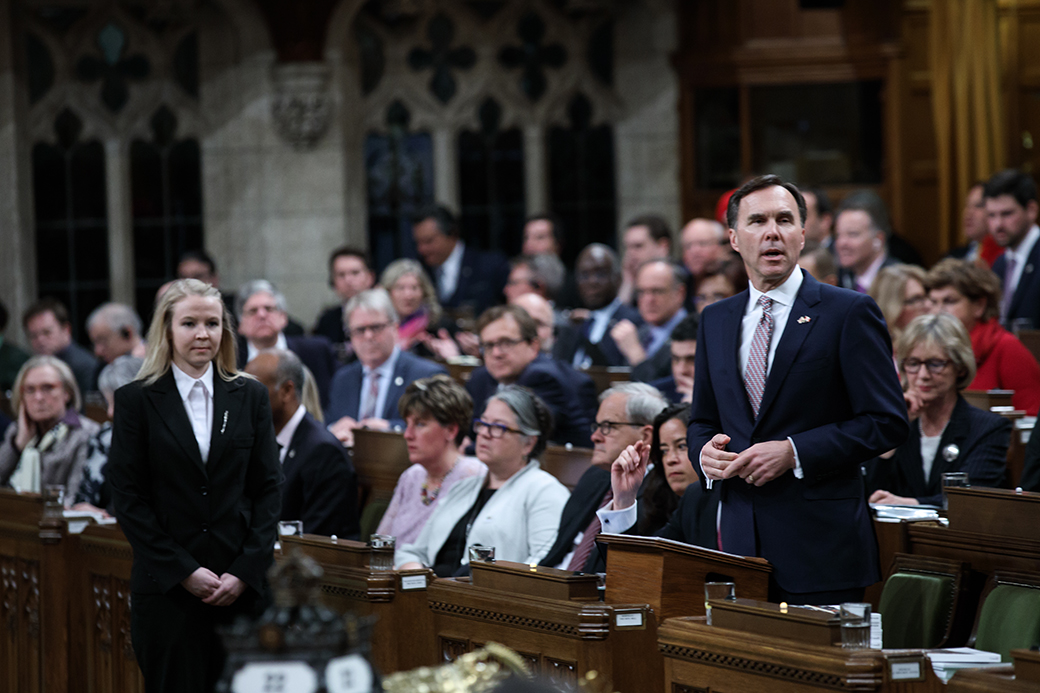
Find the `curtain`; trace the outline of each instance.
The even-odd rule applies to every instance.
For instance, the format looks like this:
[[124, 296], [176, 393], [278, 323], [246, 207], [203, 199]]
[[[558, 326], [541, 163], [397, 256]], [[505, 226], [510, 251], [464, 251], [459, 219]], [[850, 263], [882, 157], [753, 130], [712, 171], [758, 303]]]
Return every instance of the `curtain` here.
[[933, 0], [931, 4], [930, 41], [933, 113], [937, 143], [939, 208], [938, 213], [940, 237], [947, 244], [943, 251], [950, 247], [950, 240], [959, 238], [959, 213], [969, 186], [977, 180], [984, 180], [1005, 166], [1005, 125], [1001, 92], [1001, 74], [997, 0]]

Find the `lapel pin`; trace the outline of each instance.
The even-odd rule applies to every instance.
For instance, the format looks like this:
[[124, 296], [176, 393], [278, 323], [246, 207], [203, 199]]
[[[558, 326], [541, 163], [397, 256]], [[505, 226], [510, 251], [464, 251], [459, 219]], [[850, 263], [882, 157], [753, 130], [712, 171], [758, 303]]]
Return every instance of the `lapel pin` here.
[[225, 411], [223, 415], [223, 420], [220, 432], [221, 435], [223, 435], [225, 431], [227, 423], [228, 417], [228, 411]]
[[290, 458], [294, 458], [295, 454], [295, 450], [293, 449], [288, 452], [288, 457]]
[[394, 381], [394, 385], [399, 387], [403, 385], [404, 381], [402, 377], [401, 376], [397, 376]]
[[959, 446], [955, 444], [950, 444], [944, 448], [942, 452], [944, 460], [948, 462], [951, 462], [957, 459], [960, 453]]
[[809, 316], [803, 315], [797, 319], [798, 324], [804, 324], [808, 323], [812, 320]]

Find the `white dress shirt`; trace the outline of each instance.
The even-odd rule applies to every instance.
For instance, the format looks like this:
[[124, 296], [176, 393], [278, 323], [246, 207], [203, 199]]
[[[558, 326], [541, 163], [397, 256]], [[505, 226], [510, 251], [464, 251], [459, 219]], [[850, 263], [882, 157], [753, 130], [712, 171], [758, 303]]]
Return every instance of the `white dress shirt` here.
[[197, 379], [191, 377], [174, 364], [171, 364], [176, 386], [181, 397], [198, 446], [202, 462], [207, 462], [211, 441], [213, 422], [213, 369], [212, 364], [208, 364], [207, 369], [203, 375]]
[[299, 405], [293, 415], [276, 436], [276, 442], [279, 447], [279, 457], [281, 462], [284, 462], [289, 446], [297, 428], [306, 413], [306, 409], [303, 405]]
[[[251, 341], [247, 340], [247, 363], [255, 358], [259, 354], [261, 350], [256, 347]], [[278, 336], [275, 344], [272, 349], [288, 350], [287, 341], [283, 333], [280, 332]]]
[[438, 296], [442, 302], [449, 300], [455, 293], [457, 289], [465, 246], [461, 239], [456, 241], [455, 247], [448, 257], [437, 270], [437, 284]]
[[400, 350], [396, 345], [390, 356], [380, 365], [373, 369], [363, 366], [363, 377], [361, 394], [358, 411], [359, 418], [365, 412], [370, 393], [372, 373], [379, 372], [378, 395], [373, 409], [375, 418], [381, 418], [385, 407], [387, 396]]

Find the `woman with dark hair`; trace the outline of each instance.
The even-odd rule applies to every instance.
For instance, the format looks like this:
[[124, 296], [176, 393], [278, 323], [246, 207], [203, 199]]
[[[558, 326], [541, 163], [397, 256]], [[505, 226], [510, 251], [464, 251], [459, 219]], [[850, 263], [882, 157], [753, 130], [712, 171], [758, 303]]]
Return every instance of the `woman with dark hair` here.
[[240, 615], [259, 617], [270, 600], [266, 574], [271, 564], [280, 510], [280, 470], [267, 388], [236, 369], [235, 338], [228, 313], [217, 289], [196, 279], [174, 281], [158, 302], [148, 336], [148, 352], [136, 380], [116, 391], [112, 446], [106, 471], [113, 495], [115, 515], [133, 550], [131, 631], [133, 647], [148, 693], [212, 691], [221, 675], [226, 655], [216, 629]]
[[647, 474], [646, 485], [643, 490], [637, 532], [641, 535], [651, 535], [665, 526], [689, 485], [700, 482], [689, 458], [686, 435], [690, 417], [690, 404], [672, 404], [654, 418], [651, 444], [648, 453], [649, 461], [653, 466]]
[[400, 545], [414, 542], [443, 497], [454, 484], [464, 479], [486, 472], [486, 467], [478, 460], [461, 454], [459, 448], [469, 429], [472, 417], [472, 400], [464, 388], [448, 375], [439, 374], [410, 384], [398, 402], [398, 409], [406, 424], [404, 436], [411, 465], [399, 478], [390, 503], [378, 526], [377, 533], [395, 536]]
[[1008, 419], [970, 405], [959, 393], [975, 377], [975, 363], [968, 334], [959, 319], [944, 313], [915, 317], [902, 333], [897, 349], [897, 357], [911, 424], [910, 436], [905, 443], [889, 453], [866, 463], [869, 503], [906, 505], [941, 504], [941, 475], [947, 472], [968, 472], [971, 485], [999, 487], [1005, 479], [1006, 457], [1012, 426]]
[[536, 459], [544, 449], [552, 428], [552, 414], [543, 401], [526, 388], [508, 385], [488, 399], [484, 412], [474, 423], [477, 458], [487, 466], [487, 472], [456, 483], [442, 499], [414, 543], [398, 547], [394, 563], [401, 569], [431, 567], [441, 577], [453, 576], [468, 563], [467, 547], [478, 544], [496, 548], [496, 559], [536, 565], [548, 552], [555, 540], [563, 508], [569, 496], [567, 489], [551, 475], [541, 469]]

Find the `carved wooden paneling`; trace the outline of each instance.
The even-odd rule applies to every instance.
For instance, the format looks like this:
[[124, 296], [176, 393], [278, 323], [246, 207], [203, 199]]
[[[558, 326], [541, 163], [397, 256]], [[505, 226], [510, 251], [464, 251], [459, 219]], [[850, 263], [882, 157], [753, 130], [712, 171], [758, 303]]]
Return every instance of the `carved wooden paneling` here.
[[445, 662], [452, 662], [470, 650], [470, 644], [466, 641], [452, 639], [441, 636], [440, 641], [441, 659]]
[[431, 601], [429, 605], [431, 610], [436, 613], [460, 616], [491, 622], [571, 636], [578, 636], [581, 631], [575, 626], [512, 614], [505, 613], [463, 605], [437, 601]]
[[18, 690], [18, 676], [19, 672], [18, 659], [19, 640], [18, 635], [19, 625], [18, 572], [17, 559], [5, 555], [0, 557], [0, 671], [0, 690], [13, 692]]
[[673, 682], [672, 687], [672, 693], [711, 693], [710, 688], [694, 687], [679, 684]]
[[105, 653], [110, 653], [112, 646], [112, 614], [110, 589], [108, 576], [91, 575], [93, 610], [93, 615], [95, 642], [99, 650]]

